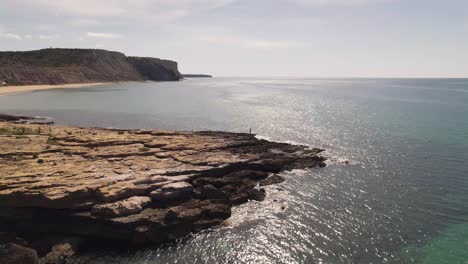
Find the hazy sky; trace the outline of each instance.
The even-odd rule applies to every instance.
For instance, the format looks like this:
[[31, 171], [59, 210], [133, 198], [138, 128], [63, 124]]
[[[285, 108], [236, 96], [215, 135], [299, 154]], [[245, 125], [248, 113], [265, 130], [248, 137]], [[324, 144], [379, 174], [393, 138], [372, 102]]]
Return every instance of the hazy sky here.
[[219, 76], [292, 76], [315, 77], [468, 77], [468, 0], [100, 0], [0, 0], [0, 50], [27, 50], [51, 47], [99, 48], [120, 51], [129, 55], [158, 57], [177, 60], [182, 73], [209, 73]]

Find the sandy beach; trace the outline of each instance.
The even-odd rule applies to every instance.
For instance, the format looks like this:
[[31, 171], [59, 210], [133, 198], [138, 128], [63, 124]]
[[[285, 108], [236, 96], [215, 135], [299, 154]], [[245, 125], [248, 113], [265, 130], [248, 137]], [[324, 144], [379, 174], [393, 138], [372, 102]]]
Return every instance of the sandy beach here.
[[21, 93], [41, 90], [56, 89], [62, 89], [77, 88], [93, 86], [107, 84], [109, 83], [81, 83], [77, 84], [72, 84], [50, 85], [32, 85], [10, 86], [0, 86], [0, 96], [5, 95]]

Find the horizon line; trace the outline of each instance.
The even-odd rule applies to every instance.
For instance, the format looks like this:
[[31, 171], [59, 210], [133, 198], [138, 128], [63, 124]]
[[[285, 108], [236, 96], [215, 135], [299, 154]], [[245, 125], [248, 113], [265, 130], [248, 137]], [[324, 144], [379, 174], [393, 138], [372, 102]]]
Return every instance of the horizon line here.
[[[408, 77], [396, 76], [385, 77], [379, 76], [366, 76], [368, 77], [360, 76], [285, 76], [263, 75], [250, 75], [246, 76], [238, 75], [222, 75], [208, 74], [215, 78], [281, 78], [285, 79], [289, 78], [300, 79], [468, 79], [468, 75], [467, 77], [424, 77], [406, 76]], [[185, 72], [181, 74], [186, 74]]]

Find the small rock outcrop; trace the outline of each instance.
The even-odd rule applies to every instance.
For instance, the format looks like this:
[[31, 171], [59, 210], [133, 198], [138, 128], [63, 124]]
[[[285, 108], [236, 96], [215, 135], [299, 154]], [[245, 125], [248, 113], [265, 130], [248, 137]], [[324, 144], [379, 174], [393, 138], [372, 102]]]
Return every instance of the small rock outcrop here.
[[[60, 238], [54, 237], [45, 243], [51, 245], [46, 251], [47, 252], [44, 256], [39, 259], [39, 264], [60, 264], [65, 263], [66, 259], [74, 255], [77, 251], [79, 247], [82, 242], [82, 239], [78, 237], [64, 237]], [[44, 244], [40, 245], [43, 246]]]
[[[159, 243], [173, 240], [188, 234], [218, 225], [231, 216], [231, 206], [253, 200], [263, 201], [266, 195], [265, 190], [258, 187], [259, 183], [268, 184], [281, 181], [274, 175], [284, 170], [325, 166], [324, 158], [318, 155], [323, 150], [282, 143], [277, 143], [259, 139], [250, 134], [217, 132], [187, 132], [148, 130], [116, 130], [0, 122], [0, 232], [16, 232], [20, 234], [90, 237], [120, 241], [124, 244], [134, 244]], [[50, 263], [64, 258], [74, 252], [74, 243], [58, 242], [54, 248], [48, 247], [40, 251]], [[6, 241], [15, 241], [12, 234]], [[33, 253], [27, 257], [34, 261]]]
[[124, 200], [118, 201], [113, 203], [99, 204], [94, 205], [91, 210], [92, 214], [97, 215], [108, 216], [112, 217], [123, 216], [134, 214], [142, 211], [144, 207], [146, 207], [151, 201], [150, 197], [142, 196], [135, 196]]
[[102, 82], [135, 81], [151, 80], [156, 81], [175, 81], [180, 80], [183, 76], [178, 72], [177, 62], [152, 58], [127, 57], [122, 53], [104, 50], [92, 49], [52, 49], [18, 52], [0, 52], [0, 82], [4, 82], [9, 85], [29, 85], [83, 83]]
[[204, 74], [182, 74], [182, 77], [185, 78], [210, 78], [214, 77], [212, 75]]
[[272, 175], [266, 179], [261, 181], [260, 184], [260, 186], [265, 186], [274, 184], [278, 184], [284, 182], [285, 180], [285, 178], [279, 175]]
[[19, 245], [12, 243], [0, 245], [0, 262], [3, 264], [39, 264], [39, 259], [36, 251], [30, 248]]

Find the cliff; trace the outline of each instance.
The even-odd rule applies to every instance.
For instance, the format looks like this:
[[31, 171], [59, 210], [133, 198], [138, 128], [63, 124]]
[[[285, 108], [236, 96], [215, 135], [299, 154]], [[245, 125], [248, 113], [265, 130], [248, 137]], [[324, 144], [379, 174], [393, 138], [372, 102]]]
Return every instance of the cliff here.
[[122, 53], [104, 50], [84, 49], [43, 49], [43, 50], [19, 52], [0, 52], [0, 82], [5, 82], [9, 85], [63, 84], [74, 83], [108, 82], [121, 81], [141, 81], [145, 80], [162, 81], [173, 81], [180, 80], [182, 77], [178, 70], [176, 62], [172, 61], [150, 58], [127, 57]]

